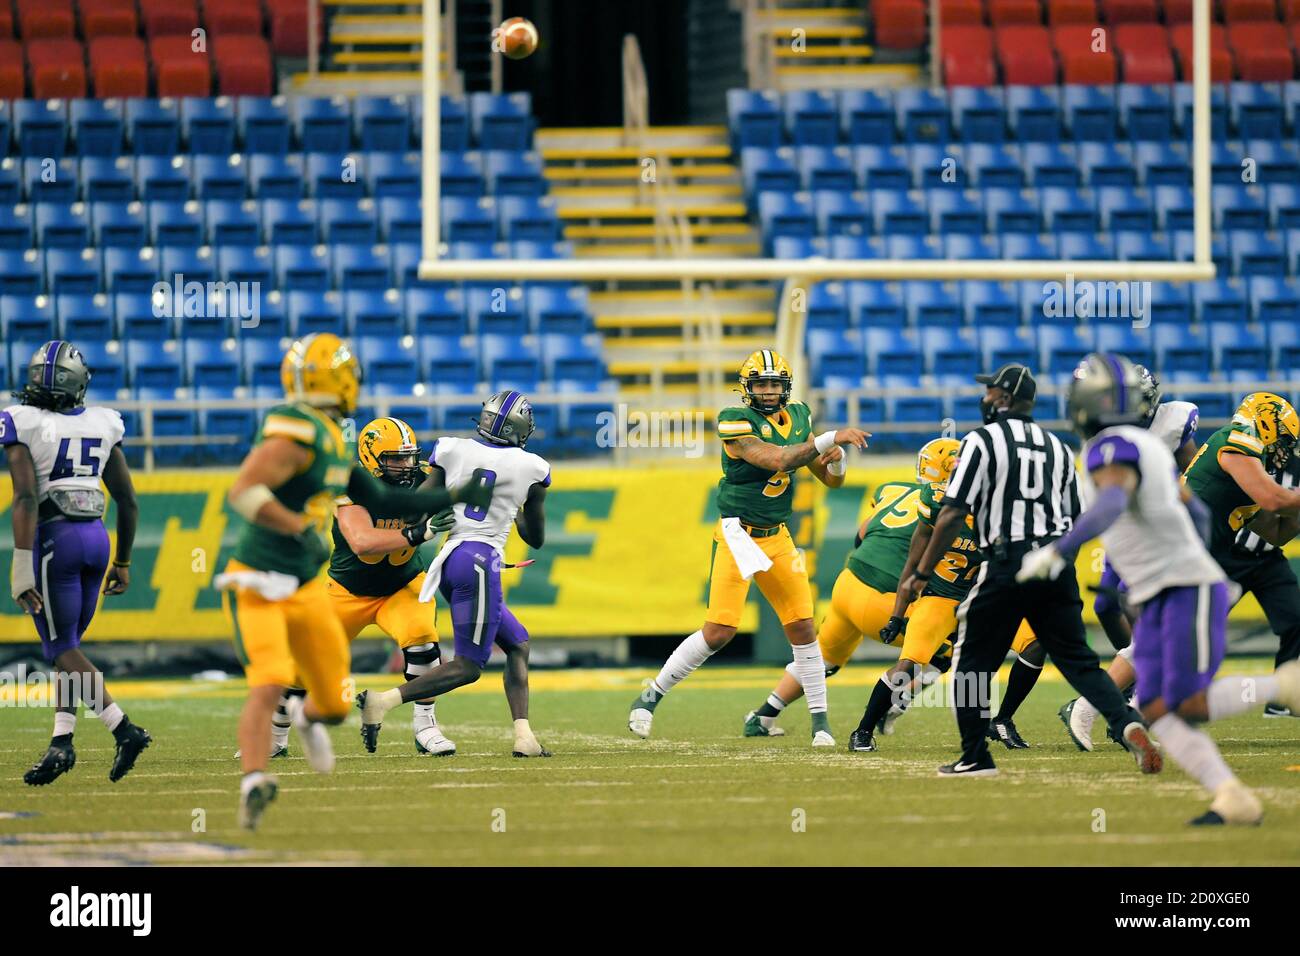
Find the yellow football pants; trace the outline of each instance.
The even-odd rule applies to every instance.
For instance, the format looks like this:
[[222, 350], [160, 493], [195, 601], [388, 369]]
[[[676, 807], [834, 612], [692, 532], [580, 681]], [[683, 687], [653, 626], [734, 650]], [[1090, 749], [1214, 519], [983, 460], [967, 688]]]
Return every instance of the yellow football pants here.
[[[860, 643], [864, 635], [878, 641], [880, 632], [891, 618], [895, 600], [895, 594], [881, 592], [863, 582], [847, 568], [838, 576], [832, 591], [831, 606], [818, 631], [818, 640], [824, 661], [828, 667], [843, 667]], [[900, 634], [892, 644], [898, 646], [903, 638]]]
[[[918, 599], [911, 605], [907, 628], [903, 638], [901, 658], [923, 664], [927, 663], [955, 636], [957, 600], [928, 594]], [[1011, 647], [1018, 655], [1037, 639], [1027, 621], [1022, 621]]]
[[336, 614], [341, 622], [347, 640], [351, 641], [368, 625], [375, 624], [395, 641], [402, 649], [421, 644], [439, 642], [436, 627], [436, 602], [420, 603], [419, 598], [423, 576], [419, 576], [391, 595], [376, 597], [354, 595], [332, 578], [326, 578], [326, 589]]
[[[776, 535], [752, 539], [773, 563], [771, 569], [754, 574], [753, 580], [772, 607], [783, 626], [814, 616], [811, 589], [803, 555], [797, 549], [787, 528], [783, 525]], [[720, 521], [715, 531], [706, 622], [733, 627], [738, 626], [748, 595], [750, 582], [742, 577], [722, 533]]]

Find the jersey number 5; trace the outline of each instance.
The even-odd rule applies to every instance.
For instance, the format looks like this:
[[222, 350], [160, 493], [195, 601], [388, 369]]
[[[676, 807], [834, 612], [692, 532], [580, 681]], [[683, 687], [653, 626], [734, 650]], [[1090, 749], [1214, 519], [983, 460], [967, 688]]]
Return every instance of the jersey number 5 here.
[[[102, 438], [81, 438], [77, 439], [63, 438], [60, 443], [52, 471], [49, 477], [50, 481], [73, 477], [98, 477], [100, 464], [99, 459], [92, 453], [102, 445]], [[70, 456], [70, 444], [73, 440], [80, 442], [80, 464], [75, 466]]]
[[483, 486], [489, 493], [488, 501], [482, 506], [466, 506], [464, 510], [464, 517], [469, 520], [480, 521], [484, 520], [490, 507], [492, 494], [497, 476], [493, 470], [478, 468], [473, 471], [470, 481], [476, 483], [481, 482]]

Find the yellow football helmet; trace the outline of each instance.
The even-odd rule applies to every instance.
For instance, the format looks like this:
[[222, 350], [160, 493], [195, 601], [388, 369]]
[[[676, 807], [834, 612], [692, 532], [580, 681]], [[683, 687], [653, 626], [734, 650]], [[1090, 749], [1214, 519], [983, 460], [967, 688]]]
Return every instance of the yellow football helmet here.
[[358, 456], [361, 464], [373, 475], [394, 484], [412, 486], [418, 483], [423, 476], [420, 459], [421, 450], [414, 432], [407, 423], [397, 418], [388, 417], [373, 420], [360, 431], [358, 441]]
[[[784, 357], [771, 349], [760, 349], [750, 354], [738, 370], [743, 402], [764, 414], [775, 412], [785, 407], [790, 400], [793, 380], [792, 369]], [[751, 391], [752, 384], [762, 380], [779, 381], [783, 390], [777, 397], [764, 396], [762, 400]]]
[[919, 483], [930, 483], [945, 486], [957, 462], [957, 454], [960, 444], [956, 439], [941, 437], [927, 442], [918, 453], [916, 469], [916, 478]]
[[1300, 418], [1292, 405], [1285, 399], [1275, 394], [1266, 392], [1257, 392], [1244, 397], [1232, 420], [1235, 425], [1249, 427], [1253, 435], [1264, 447], [1267, 468], [1270, 472], [1278, 473], [1285, 467], [1300, 437]]
[[345, 341], [331, 333], [313, 333], [295, 341], [282, 361], [281, 377], [286, 396], [291, 399], [320, 407], [336, 407], [344, 416], [356, 409], [361, 377], [359, 364]]

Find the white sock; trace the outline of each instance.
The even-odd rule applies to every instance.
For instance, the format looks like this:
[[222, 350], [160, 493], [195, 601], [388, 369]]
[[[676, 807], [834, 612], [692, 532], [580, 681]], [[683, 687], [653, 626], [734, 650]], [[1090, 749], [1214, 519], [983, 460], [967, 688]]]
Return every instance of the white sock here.
[[714, 652], [705, 641], [702, 630], [697, 630], [679, 644], [670, 656], [653, 682], [654, 689], [662, 696], [667, 693], [708, 659]]
[[57, 711], [55, 715], [54, 724], [53, 736], [71, 735], [75, 732], [76, 718], [76, 714], [72, 712], [61, 711]]
[[818, 643], [814, 641], [803, 645], [793, 645], [794, 660], [793, 664], [800, 682], [804, 689], [810, 713], [825, 713], [827, 709], [827, 694], [825, 665]]
[[787, 705], [786, 702], [773, 692], [767, 699], [767, 704], [777, 711], [782, 712]]
[[533, 735], [529, 722], [526, 718], [514, 719], [514, 727], [516, 738], [531, 738]]
[[1199, 782], [1209, 793], [1214, 793], [1220, 785], [1235, 778], [1212, 739], [1203, 732], [1193, 727], [1176, 714], [1168, 713], [1151, 723], [1150, 728], [1168, 753], [1182, 769]]
[[286, 693], [281, 696], [271, 722], [271, 729], [272, 743], [275, 748], [287, 747], [291, 725], [289, 703], [292, 697]]
[[110, 732], [114, 731], [121, 723], [126, 716], [118, 704], [114, 703], [100, 710], [97, 715]]
[[1276, 698], [1278, 683], [1274, 675], [1240, 677], [1230, 676], [1217, 679], [1209, 687], [1206, 695], [1209, 720], [1214, 721], [1244, 713], [1261, 707], [1267, 702]]
[[413, 708], [414, 710], [412, 721], [413, 729], [418, 732], [423, 729], [430, 728], [436, 726], [436, 721], [433, 703], [424, 704], [422, 703], [416, 703]]
[[260, 784], [267, 779], [271, 779], [268, 774], [263, 771], [253, 771], [242, 775], [240, 787], [241, 795], [245, 795], [255, 786]]
[[373, 699], [382, 708], [385, 713], [403, 703], [399, 687], [378, 693], [372, 692], [368, 700]]

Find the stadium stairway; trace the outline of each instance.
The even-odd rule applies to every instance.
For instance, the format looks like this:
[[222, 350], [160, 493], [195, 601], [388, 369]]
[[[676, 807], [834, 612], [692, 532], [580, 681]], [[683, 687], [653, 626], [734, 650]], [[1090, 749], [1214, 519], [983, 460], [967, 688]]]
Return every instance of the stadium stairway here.
[[880, 62], [875, 47], [869, 43], [865, 4], [857, 0], [778, 0], [773, 8], [761, 11], [759, 29], [764, 33], [774, 61], [773, 86], [783, 90], [893, 85], [903, 81], [917, 81], [920, 67], [911, 63]]
[[[404, 3], [399, 0], [319, 0], [326, 15], [326, 41], [322, 49], [319, 72], [314, 76], [305, 71], [293, 75], [294, 91], [316, 95], [342, 93], [361, 95], [380, 95], [421, 92], [422, 32], [422, 3]], [[445, 67], [445, 52], [441, 58]]]

